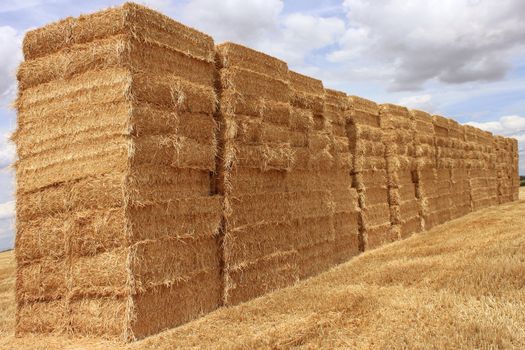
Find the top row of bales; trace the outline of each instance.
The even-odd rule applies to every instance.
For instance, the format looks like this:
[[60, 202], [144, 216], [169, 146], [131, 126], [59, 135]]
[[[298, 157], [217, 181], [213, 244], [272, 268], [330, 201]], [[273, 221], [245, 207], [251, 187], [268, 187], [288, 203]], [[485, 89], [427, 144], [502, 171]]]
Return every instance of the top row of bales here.
[[382, 105], [324, 87], [322, 81], [290, 71], [284, 61], [232, 43], [215, 46], [212, 38], [139, 5], [129, 4], [95, 14], [67, 19], [27, 33], [24, 43], [25, 60], [19, 68], [18, 126], [14, 138], [17, 145], [17, 225], [16, 248], [17, 270], [17, 332], [64, 332], [130, 339], [140, 338], [180, 324], [223, 305], [233, 305], [312, 276], [363, 251], [431, 227], [472, 210], [517, 198], [517, 143], [437, 116], [389, 104]]

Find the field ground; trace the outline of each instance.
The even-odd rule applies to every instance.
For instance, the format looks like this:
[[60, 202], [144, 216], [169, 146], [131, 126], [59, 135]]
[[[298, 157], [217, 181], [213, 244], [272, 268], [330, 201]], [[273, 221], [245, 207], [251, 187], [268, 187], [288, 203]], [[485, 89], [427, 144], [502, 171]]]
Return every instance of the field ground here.
[[521, 188], [521, 201], [482, 210], [410, 238], [366, 253], [317, 277], [235, 307], [221, 309], [185, 325], [128, 345], [92, 339], [69, 339], [62, 336], [13, 338], [14, 302], [14, 258], [12, 252], [0, 253], [0, 348], [13, 349], [148, 349], [201, 348], [209, 349], [300, 348], [308, 349], [327, 348], [334, 349], [473, 348], [486, 349], [490, 348], [525, 349], [525, 234], [525, 188]]

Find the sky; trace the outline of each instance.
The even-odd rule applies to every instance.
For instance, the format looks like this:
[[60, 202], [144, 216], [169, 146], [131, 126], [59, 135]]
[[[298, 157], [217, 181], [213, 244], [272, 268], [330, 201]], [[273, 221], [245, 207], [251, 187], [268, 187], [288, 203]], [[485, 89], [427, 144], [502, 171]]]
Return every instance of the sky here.
[[[212, 35], [217, 43], [232, 41], [263, 51], [286, 61], [291, 69], [323, 80], [325, 86], [384, 103], [396, 103], [438, 114], [499, 134], [518, 138], [520, 154], [520, 174], [525, 175], [525, 0], [311, 0], [144, 0], [139, 2], [158, 10], [183, 23]], [[0, 250], [12, 247], [15, 208], [13, 171], [10, 166], [16, 158], [15, 149], [8, 138], [16, 126], [16, 113], [9, 107], [16, 95], [16, 69], [22, 59], [21, 44], [26, 31], [66, 17], [92, 12], [122, 3], [114, 0], [75, 1], [71, 0], [1, 0], [0, 5]]]

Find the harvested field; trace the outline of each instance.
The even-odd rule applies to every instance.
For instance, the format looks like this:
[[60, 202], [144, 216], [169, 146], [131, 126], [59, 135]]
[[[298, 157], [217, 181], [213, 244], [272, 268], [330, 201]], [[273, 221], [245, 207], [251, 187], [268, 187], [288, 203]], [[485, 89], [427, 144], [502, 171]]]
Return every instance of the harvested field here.
[[390, 349], [425, 348], [429, 343], [438, 348], [525, 348], [525, 332], [523, 328], [525, 309], [525, 237], [524, 232], [525, 188], [521, 188], [521, 201], [481, 210], [407, 239], [366, 253], [348, 262], [301, 283], [234, 307], [220, 309], [200, 319], [129, 345], [90, 338], [74, 339], [61, 336], [29, 336], [22, 338], [13, 338], [14, 316], [14, 253], [10, 252], [0, 253], [0, 311], [0, 347], [4, 349], [61, 349], [65, 348], [114, 349], [158, 349], [191, 348], [213, 349], [272, 348], [321, 348]]
[[[74, 336], [96, 336], [110, 340], [133, 341], [196, 319], [222, 306], [234, 306], [318, 274], [357, 255], [488, 206], [515, 201], [518, 197], [518, 141], [457, 124], [454, 120], [391, 104], [381, 104], [324, 87], [322, 81], [289, 70], [286, 62], [235, 43], [215, 44], [211, 37], [137, 4], [129, 4], [76, 18], [70, 18], [27, 32], [24, 42], [24, 61], [19, 68], [18, 127], [13, 139], [17, 147], [16, 319], [15, 334], [30, 339], [33, 333]], [[361, 257], [352, 276], [364, 279], [368, 270], [360, 268]]]

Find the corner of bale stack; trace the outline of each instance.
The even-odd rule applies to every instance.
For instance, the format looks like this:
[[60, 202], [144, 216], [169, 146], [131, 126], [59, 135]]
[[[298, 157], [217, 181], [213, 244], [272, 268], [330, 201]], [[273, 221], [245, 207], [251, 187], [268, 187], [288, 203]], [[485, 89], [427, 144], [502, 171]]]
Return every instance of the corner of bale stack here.
[[[24, 61], [19, 70], [18, 126], [15, 139], [19, 157], [17, 168], [17, 334], [52, 332], [93, 335], [130, 340], [142, 337], [179, 324], [217, 307], [220, 303], [217, 231], [220, 223], [221, 210], [218, 198], [211, 194], [210, 174], [215, 170], [216, 143], [215, 138], [214, 46], [211, 38], [139, 5], [125, 5], [77, 18], [70, 18], [27, 33], [24, 43]], [[163, 309], [167, 300], [176, 301], [181, 307], [152, 319], [150, 311]], [[43, 310], [54, 317], [36, 322], [31, 310]], [[41, 118], [46, 118], [46, 127], [42, 128]], [[206, 220], [207, 224], [195, 225], [200, 220]], [[199, 262], [188, 267], [190, 260]], [[161, 251], [170, 246], [170, 253]]]

